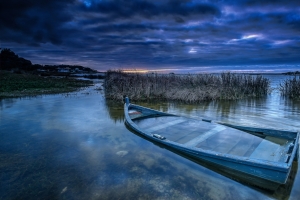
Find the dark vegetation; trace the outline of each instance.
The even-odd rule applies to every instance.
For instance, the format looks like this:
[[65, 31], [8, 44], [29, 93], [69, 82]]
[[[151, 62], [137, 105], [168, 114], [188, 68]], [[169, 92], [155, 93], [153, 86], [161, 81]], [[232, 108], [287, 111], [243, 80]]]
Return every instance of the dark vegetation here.
[[93, 74], [97, 73], [97, 71], [89, 68], [77, 65], [47, 65], [33, 64], [28, 60], [18, 56], [14, 52], [9, 49], [6, 48], [1, 50], [0, 57], [0, 70], [5, 70], [21, 74], [21, 73], [25, 73], [36, 74], [44, 76], [69, 76], [75, 73], [78, 74], [82, 73], [83, 74]]
[[283, 73], [281, 74], [288, 75], [300, 75], [300, 71], [296, 71], [294, 72], [289, 72]]
[[239, 99], [247, 97], [259, 97], [268, 94], [270, 82], [270, 80], [259, 75], [255, 76], [239, 74], [235, 74], [227, 72], [220, 75], [204, 74], [191, 75], [157, 74], [156, 73], [150, 74], [126, 73], [119, 70], [114, 71], [108, 71], [105, 80], [105, 94], [107, 99], [122, 100], [124, 94], [133, 100], [159, 99], [164, 100], [171, 100], [187, 102], [197, 102], [206, 100], [229, 99], [227, 100]]
[[286, 80], [282, 83], [280, 83], [279, 89], [281, 93], [281, 95], [286, 96], [290, 98], [296, 99], [300, 99], [300, 76], [294, 76], [294, 78], [291, 78]]
[[[72, 72], [77, 72], [88, 73], [95, 73], [95, 71], [89, 68], [85, 68], [80, 66], [60, 65], [55, 66], [45, 65], [46, 66], [38, 65], [33, 65], [30, 61], [20, 57], [13, 52], [9, 49], [2, 49], [0, 55], [0, 98], [10, 97], [33, 96], [41, 94], [51, 94], [56, 93], [69, 92], [74, 91], [81, 87], [85, 87], [91, 85], [93, 81], [79, 80], [72, 78], [68, 78]], [[55, 78], [51, 76], [59, 76], [63, 78]], [[44, 76], [49, 76], [47, 78]]]
[[48, 94], [68, 92], [74, 91], [81, 87], [85, 87], [91, 85], [92, 81], [81, 80], [70, 78], [55, 78], [43, 77], [35, 75], [29, 74], [16, 74], [5, 71], [0, 71], [0, 98], [9, 97], [33, 96], [41, 94]]

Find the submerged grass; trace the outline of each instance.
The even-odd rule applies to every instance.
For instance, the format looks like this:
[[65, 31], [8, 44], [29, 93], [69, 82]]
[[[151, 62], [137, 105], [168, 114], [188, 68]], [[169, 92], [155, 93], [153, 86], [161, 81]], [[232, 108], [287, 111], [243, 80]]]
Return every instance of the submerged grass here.
[[188, 102], [197, 102], [206, 100], [229, 99], [227, 100], [239, 99], [247, 97], [258, 97], [268, 94], [270, 84], [270, 80], [259, 75], [256, 76], [239, 74], [234, 74], [229, 72], [221, 73], [220, 75], [206, 74], [183, 75], [167, 74], [159, 74], [155, 73], [151, 74], [127, 73], [120, 70], [115, 70], [113, 71], [107, 71], [107, 75], [105, 81], [105, 94], [107, 99], [122, 100], [124, 94], [125, 95], [134, 100], [158, 99], [167, 100], [172, 100]]
[[28, 74], [15, 74], [8, 72], [4, 71], [0, 71], [0, 98], [12, 97], [33, 96], [43, 94], [53, 94], [58, 93], [69, 92], [74, 91], [81, 87], [85, 87], [91, 85], [92, 81], [81, 80], [70, 78], [61, 78], [41, 77], [36, 75]]
[[286, 80], [281, 83], [280, 84], [279, 88], [281, 95], [291, 98], [296, 99], [300, 99], [300, 76], [294, 76], [294, 78], [291, 78]]

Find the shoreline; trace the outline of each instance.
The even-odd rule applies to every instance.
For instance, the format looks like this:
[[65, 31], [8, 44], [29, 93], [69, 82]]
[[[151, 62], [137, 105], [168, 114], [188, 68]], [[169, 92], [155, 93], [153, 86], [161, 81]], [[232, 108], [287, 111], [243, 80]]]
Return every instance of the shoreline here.
[[81, 80], [74, 78], [64, 78], [46, 77], [42, 77], [37, 75], [27, 74], [16, 74], [6, 71], [0, 71], [0, 99], [11, 98], [27, 97], [31, 97], [41, 95], [54, 94], [67, 93], [76, 91], [82, 88], [87, 87], [93, 85], [93, 81], [87, 80]]

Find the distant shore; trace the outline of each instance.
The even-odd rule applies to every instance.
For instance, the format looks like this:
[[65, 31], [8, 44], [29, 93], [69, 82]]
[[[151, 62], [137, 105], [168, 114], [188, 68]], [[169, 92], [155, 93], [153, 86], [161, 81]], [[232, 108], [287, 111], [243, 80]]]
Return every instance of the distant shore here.
[[34, 96], [48, 94], [54, 94], [72, 92], [77, 90], [83, 87], [91, 86], [94, 82], [87, 80], [81, 80], [73, 78], [65, 77], [61, 78], [49, 77], [44, 77], [36, 75], [30, 74], [18, 74], [12, 73], [8, 71], [0, 70], [0, 98], [10, 98], [17, 97]]

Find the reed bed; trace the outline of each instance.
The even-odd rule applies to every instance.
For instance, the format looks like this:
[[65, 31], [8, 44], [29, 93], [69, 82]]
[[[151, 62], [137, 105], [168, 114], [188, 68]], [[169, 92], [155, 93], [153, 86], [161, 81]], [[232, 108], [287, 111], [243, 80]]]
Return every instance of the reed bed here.
[[255, 76], [239, 74], [234, 74], [229, 72], [225, 72], [219, 75], [207, 74], [180, 75], [168, 74], [160, 74], [154, 73], [150, 74], [126, 73], [120, 70], [115, 70], [113, 71], [107, 71], [107, 75], [105, 81], [105, 94], [107, 99], [122, 100], [124, 95], [127, 95], [130, 99], [135, 100], [157, 99], [166, 100], [171, 100], [187, 102], [196, 102], [208, 100], [226, 99], [228, 100], [239, 99], [247, 97], [257, 97], [265, 95], [269, 92], [270, 80], [259, 75]]
[[294, 78], [291, 78], [286, 80], [281, 83], [280, 84], [279, 89], [282, 96], [284, 96], [295, 99], [300, 99], [300, 76], [294, 76]]

